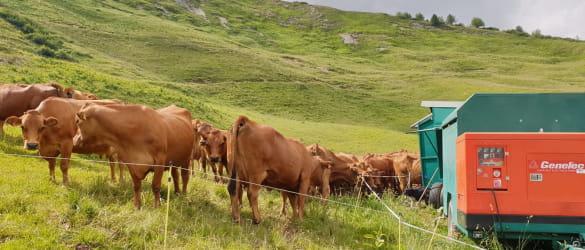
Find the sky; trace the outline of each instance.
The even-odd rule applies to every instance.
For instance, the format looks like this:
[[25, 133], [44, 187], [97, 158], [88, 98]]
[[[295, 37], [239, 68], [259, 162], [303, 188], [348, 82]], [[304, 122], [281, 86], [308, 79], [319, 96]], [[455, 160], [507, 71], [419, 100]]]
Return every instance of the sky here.
[[456, 22], [468, 26], [474, 17], [481, 18], [487, 27], [495, 27], [501, 30], [513, 29], [518, 25], [522, 27], [525, 32], [531, 33], [538, 29], [544, 35], [549, 35], [559, 37], [585, 39], [585, 25], [585, 0], [303, 0], [301, 1], [314, 5], [328, 6], [342, 10], [383, 13], [394, 15], [398, 12], [408, 12], [413, 16], [418, 13], [422, 13], [427, 20], [434, 14], [444, 17], [450, 14], [456, 17]]

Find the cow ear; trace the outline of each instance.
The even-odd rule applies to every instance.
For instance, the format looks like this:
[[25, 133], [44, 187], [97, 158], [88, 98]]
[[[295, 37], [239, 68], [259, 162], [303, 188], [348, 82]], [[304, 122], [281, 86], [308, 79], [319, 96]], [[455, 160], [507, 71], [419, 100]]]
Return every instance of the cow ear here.
[[49, 117], [45, 119], [44, 120], [44, 125], [48, 127], [50, 127], [54, 126], [58, 124], [58, 119], [54, 117]]
[[5, 121], [5, 123], [6, 123], [12, 126], [18, 126], [22, 125], [22, 119], [18, 117], [14, 116], [12, 116], [8, 117]]
[[82, 120], [86, 120], [87, 118], [85, 114], [86, 113], [81, 112], [77, 112], [76, 115], [78, 119]]

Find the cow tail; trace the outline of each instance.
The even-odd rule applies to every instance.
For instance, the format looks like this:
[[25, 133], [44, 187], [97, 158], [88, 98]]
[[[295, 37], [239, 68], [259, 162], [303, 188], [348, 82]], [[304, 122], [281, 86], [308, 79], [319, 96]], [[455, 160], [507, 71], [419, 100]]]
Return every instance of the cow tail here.
[[234, 168], [232, 170], [231, 178], [227, 188], [228, 188], [228, 193], [229, 191], [230, 196], [234, 196], [236, 193], [236, 180], [237, 176], [236, 175], [236, 170], [234, 165]]
[[231, 197], [235, 195], [236, 187], [236, 183], [237, 173], [235, 161], [236, 159], [236, 153], [237, 135], [238, 127], [236, 122], [229, 130], [227, 139], [228, 139], [227, 153], [228, 163], [227, 162], [228, 167], [228, 171], [231, 171], [231, 178], [228, 185], [228, 191]]

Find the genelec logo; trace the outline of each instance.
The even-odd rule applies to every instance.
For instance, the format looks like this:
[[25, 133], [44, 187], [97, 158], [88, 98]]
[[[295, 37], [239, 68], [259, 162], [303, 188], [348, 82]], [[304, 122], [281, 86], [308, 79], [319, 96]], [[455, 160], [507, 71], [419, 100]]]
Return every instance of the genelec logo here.
[[560, 163], [544, 161], [542, 161], [540, 168], [543, 169], [583, 169], [585, 168], [585, 164], [581, 163], [577, 163], [570, 161], [571, 162]]

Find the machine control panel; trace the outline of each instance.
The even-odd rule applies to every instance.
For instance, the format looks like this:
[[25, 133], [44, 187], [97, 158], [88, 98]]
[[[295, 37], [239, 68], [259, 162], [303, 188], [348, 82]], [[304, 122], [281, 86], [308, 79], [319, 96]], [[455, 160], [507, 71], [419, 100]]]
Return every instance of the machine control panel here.
[[506, 178], [507, 176], [506, 159], [507, 153], [504, 146], [483, 146], [477, 148], [477, 165], [476, 169], [477, 181], [477, 189], [484, 189], [507, 190], [507, 182]]

